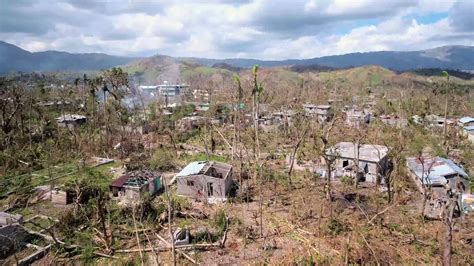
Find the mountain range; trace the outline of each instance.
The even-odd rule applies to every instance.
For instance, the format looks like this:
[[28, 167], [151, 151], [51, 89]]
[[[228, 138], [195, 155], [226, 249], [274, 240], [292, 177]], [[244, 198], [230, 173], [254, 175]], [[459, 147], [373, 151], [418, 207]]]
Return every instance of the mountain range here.
[[210, 66], [217, 63], [225, 63], [231, 66], [248, 68], [255, 64], [266, 67], [283, 66], [307, 66], [316, 65], [337, 68], [342, 68], [355, 67], [367, 65], [378, 65], [393, 70], [402, 71], [426, 68], [437, 68], [467, 70], [474, 70], [474, 46], [445, 46], [427, 50], [402, 52], [398, 51], [386, 51], [359, 53], [352, 53], [341, 55], [326, 56], [317, 58], [305, 59], [292, 59], [277, 61], [272, 60], [268, 61], [252, 59], [215, 59], [189, 58], [200, 64]]
[[57, 51], [31, 52], [24, 50], [17, 46], [1, 41], [0, 42], [0, 73], [8, 73], [20, 71], [24, 72], [39, 71], [69, 71], [92, 70], [97, 70], [109, 68], [115, 66], [126, 64], [140, 58], [114, 56], [98, 53], [72, 53]]
[[[192, 57], [184, 57], [172, 58], [178, 61], [191, 62], [206, 66], [225, 66], [238, 68], [248, 68], [255, 64], [265, 67], [288, 66], [320, 66], [332, 68], [344, 68], [368, 65], [378, 65], [392, 70], [401, 71], [429, 68], [456, 69], [474, 71], [474, 46], [444, 46], [432, 49], [417, 51], [386, 51], [346, 54], [307, 59], [267, 60], [232, 58], [234, 59], [212, 59]], [[20, 71], [26, 72], [35, 71], [64, 71], [97, 70], [124, 65], [138, 63], [142, 60], [149, 60], [149, 58], [143, 58], [118, 56], [96, 53], [78, 54], [58, 51], [30, 52], [8, 43], [0, 41], [0, 73], [8, 73]]]

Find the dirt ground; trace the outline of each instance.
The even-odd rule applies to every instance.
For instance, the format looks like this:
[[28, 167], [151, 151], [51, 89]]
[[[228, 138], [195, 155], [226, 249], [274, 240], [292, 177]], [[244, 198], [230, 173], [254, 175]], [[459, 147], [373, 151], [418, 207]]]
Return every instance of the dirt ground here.
[[[341, 264], [354, 263], [436, 264], [440, 263], [443, 243], [444, 227], [442, 221], [423, 221], [420, 217], [421, 196], [416, 193], [397, 193], [394, 204], [388, 205], [384, 196], [374, 188], [358, 188], [358, 197], [354, 188], [336, 184], [333, 192], [334, 200], [331, 205], [324, 197], [323, 184], [318, 181], [306, 180], [295, 185], [294, 189], [290, 190], [280, 186], [268, 185], [264, 186], [262, 222], [260, 226], [259, 197], [255, 195], [253, 203], [228, 203], [222, 206], [212, 206], [213, 209], [224, 208], [232, 220], [225, 249], [210, 250], [199, 254], [199, 262], [203, 264], [257, 264], [266, 263], [273, 264], [306, 263]], [[453, 238], [453, 264], [472, 264], [474, 260], [474, 245], [461, 243], [461, 238], [473, 230], [474, 220], [472, 216], [456, 222]]]
[[[323, 184], [319, 181], [302, 180], [291, 190], [279, 185], [268, 184], [263, 187], [262, 223], [260, 223], [260, 204], [258, 195], [253, 195], [253, 201], [248, 203], [229, 203], [218, 205], [204, 206], [200, 203], [194, 207], [204, 209], [210, 214], [223, 208], [231, 219], [225, 248], [192, 253], [194, 257], [199, 263], [207, 265], [224, 264], [288, 264], [292, 263], [345, 264], [349, 263], [364, 264], [392, 263], [397, 264], [440, 264], [444, 232], [443, 222], [437, 221], [423, 221], [420, 217], [421, 196], [416, 193], [401, 193], [396, 195], [394, 204], [388, 205], [383, 195], [374, 188], [360, 188], [357, 195], [354, 188], [338, 184], [334, 185], [334, 200], [331, 205], [324, 197]], [[474, 221], [472, 216], [456, 222], [453, 238], [453, 264], [472, 264], [474, 259], [474, 247], [461, 241], [464, 236], [472, 232]], [[195, 228], [208, 225], [209, 221], [203, 220], [195, 222], [190, 228]]]
[[[278, 182], [271, 182], [262, 186], [263, 196], [253, 191], [250, 202], [241, 202], [236, 198], [226, 203], [211, 205], [187, 199], [187, 211], [200, 210], [207, 214], [207, 218], [174, 218], [173, 228], [182, 227], [188, 228], [192, 235], [204, 229], [215, 230], [213, 223], [213, 215], [220, 210], [224, 210], [229, 220], [227, 238], [224, 248], [215, 247], [204, 250], [182, 250], [198, 263], [205, 265], [228, 264], [370, 264], [440, 264], [444, 238], [444, 226], [441, 221], [431, 220], [424, 221], [420, 218], [422, 197], [418, 193], [402, 190], [395, 194], [394, 204], [387, 204], [386, 196], [373, 187], [357, 188], [333, 182], [333, 200], [330, 204], [325, 198], [323, 180], [299, 179], [294, 184], [292, 190]], [[474, 216], [467, 216], [462, 219], [457, 219], [453, 233], [453, 265], [468, 265], [474, 263], [474, 245], [463, 240], [473, 235]], [[171, 264], [171, 251], [159, 252], [157, 258], [152, 251], [144, 254], [144, 264], [155, 265], [158, 258], [160, 264]], [[140, 264], [141, 260], [137, 252], [123, 255], [116, 254], [120, 261]], [[115, 264], [115, 260], [100, 258], [95, 262], [99, 264]], [[178, 264], [191, 264], [189, 260], [178, 254]], [[50, 255], [35, 264], [45, 265], [52, 261]], [[148, 247], [147, 240], [141, 235], [141, 247]], [[139, 247], [132, 240], [126, 248], [133, 249]], [[163, 227], [159, 233], [169, 239], [167, 230]], [[158, 239], [150, 239], [151, 243], [159, 244]], [[260, 207], [263, 214], [260, 218]]]

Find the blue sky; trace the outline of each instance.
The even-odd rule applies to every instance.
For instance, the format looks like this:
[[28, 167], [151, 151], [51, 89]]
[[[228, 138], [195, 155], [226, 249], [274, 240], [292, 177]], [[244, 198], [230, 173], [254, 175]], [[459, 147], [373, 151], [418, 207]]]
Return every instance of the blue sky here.
[[434, 23], [443, 19], [445, 19], [449, 17], [449, 13], [447, 12], [441, 12], [439, 13], [433, 13], [428, 15], [420, 16], [413, 16], [413, 18], [417, 20], [419, 23], [428, 24]]
[[277, 0], [153, 0], [81, 0], [61, 0], [57, 1], [41, 0], [0, 0], [0, 40], [9, 42], [31, 51], [58, 50], [73, 52], [101, 52], [119, 55], [140, 55], [165, 54], [175, 56], [190, 56], [216, 58], [248, 58], [271, 59], [306, 58], [345, 53], [387, 50], [414, 50], [427, 49], [445, 45], [474, 45], [474, 0], [295, 0], [291, 1]]

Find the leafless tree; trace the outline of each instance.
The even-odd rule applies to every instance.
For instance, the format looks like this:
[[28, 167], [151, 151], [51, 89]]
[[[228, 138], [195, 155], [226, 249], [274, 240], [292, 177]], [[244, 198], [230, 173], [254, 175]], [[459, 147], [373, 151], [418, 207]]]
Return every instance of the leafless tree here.
[[448, 184], [445, 185], [446, 196], [446, 200], [443, 207], [443, 222], [445, 226], [444, 244], [443, 251], [443, 257], [442, 264], [447, 266], [451, 265], [452, 247], [452, 232], [454, 220], [454, 211], [456, 207], [460, 207], [459, 204], [460, 194], [463, 192], [459, 190], [459, 183], [455, 182], [455, 183], [452, 187]]
[[296, 142], [293, 146], [293, 148], [290, 157], [290, 165], [288, 173], [288, 178], [290, 189], [292, 186], [292, 175], [294, 164], [296, 158], [297, 152], [300, 146], [304, 141], [310, 128], [309, 124], [305, 124], [304, 127], [303, 131], [301, 131], [297, 130]]
[[332, 173], [335, 167], [335, 163], [337, 159], [338, 152], [335, 148], [331, 146], [334, 143], [331, 143], [333, 136], [332, 135], [335, 124], [340, 118], [335, 118], [330, 122], [324, 125], [321, 131], [315, 134], [315, 139], [314, 143], [318, 154], [324, 159], [326, 170], [325, 174], [326, 182], [325, 188], [326, 194], [326, 198], [328, 201], [332, 201], [331, 190], [331, 179]]

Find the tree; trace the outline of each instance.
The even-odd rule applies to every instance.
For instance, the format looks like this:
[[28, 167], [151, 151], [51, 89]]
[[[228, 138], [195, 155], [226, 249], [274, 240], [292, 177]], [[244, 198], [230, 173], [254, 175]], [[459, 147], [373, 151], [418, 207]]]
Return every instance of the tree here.
[[264, 89], [262, 83], [259, 83], [257, 78], [259, 66], [258, 65], [254, 65], [252, 69], [253, 75], [253, 88], [252, 92], [253, 100], [253, 116], [254, 140], [254, 152], [256, 165], [257, 169], [258, 173], [260, 171], [259, 160], [260, 152], [259, 129], [259, 108], [260, 96]]
[[309, 122], [302, 126], [304, 127], [303, 131], [300, 131], [299, 128], [296, 128], [297, 135], [296, 137], [296, 141], [293, 147], [290, 157], [290, 165], [288, 173], [289, 186], [292, 187], [292, 178], [291, 178], [293, 170], [294, 164], [298, 150], [301, 145], [304, 141], [310, 128]]
[[359, 163], [360, 165], [360, 147], [362, 146], [363, 142], [366, 137], [365, 131], [364, 131], [359, 128], [358, 127], [355, 131], [354, 141], [354, 145], [355, 171], [355, 180], [354, 184], [356, 189], [358, 188], [359, 180], [360, 168]]
[[387, 155], [388, 161], [386, 167], [379, 167], [383, 170], [381, 174], [387, 189], [388, 199], [388, 203], [391, 203], [393, 199], [393, 192], [394, 182], [396, 177], [400, 176], [401, 163], [403, 159], [403, 155], [404, 147], [402, 143], [398, 142], [393, 145], [389, 145], [385, 144], [388, 149]]
[[17, 118], [23, 107], [24, 101], [24, 97], [26, 93], [22, 87], [11, 83], [4, 78], [1, 78], [0, 83], [0, 110], [1, 124], [1, 128], [4, 134], [9, 134], [13, 128]]
[[445, 226], [444, 246], [443, 251], [443, 259], [442, 264], [446, 266], [451, 265], [452, 243], [452, 237], [453, 219], [455, 207], [457, 206], [459, 201], [460, 193], [456, 188], [452, 189], [449, 185], [445, 185], [446, 192], [447, 198], [444, 204], [443, 213], [443, 222]]
[[240, 76], [234, 74], [233, 78], [237, 84], [237, 89], [234, 95], [235, 100], [234, 105], [234, 130], [233, 134], [232, 157], [233, 161], [236, 154], [237, 146], [239, 147], [238, 157], [240, 162], [240, 167], [239, 171], [240, 175], [239, 181], [242, 188], [243, 171], [243, 167], [242, 144], [241, 132], [242, 128], [241, 117], [241, 112], [243, 104], [243, 100], [244, 94], [241, 82]]
[[446, 90], [444, 91], [445, 95], [445, 101], [444, 120], [444, 125], [443, 130], [444, 142], [446, 142], [447, 130], [447, 120], [448, 106], [449, 90], [450, 86], [449, 79], [449, 74], [447, 71], [443, 71], [442, 74], [443, 77], [446, 77]]
[[96, 236], [101, 239], [105, 246], [105, 249], [107, 253], [111, 252], [111, 248], [113, 243], [113, 238], [111, 226], [108, 222], [108, 212], [109, 199], [108, 192], [109, 178], [100, 172], [89, 169], [81, 169], [76, 179], [66, 184], [66, 189], [76, 191], [78, 197], [75, 204], [76, 204], [75, 208], [74, 215], [78, 215], [81, 211], [86, 212], [94, 213], [98, 223], [100, 233]]
[[328, 201], [332, 201], [331, 188], [331, 179], [332, 173], [336, 165], [334, 165], [338, 155], [338, 151], [333, 147], [332, 139], [333, 140], [332, 134], [335, 124], [338, 120], [337, 117], [330, 122], [323, 125], [322, 129], [314, 134], [314, 146], [318, 153], [324, 160], [325, 165], [326, 169], [325, 173], [326, 183], [325, 188], [326, 194], [326, 198]]

